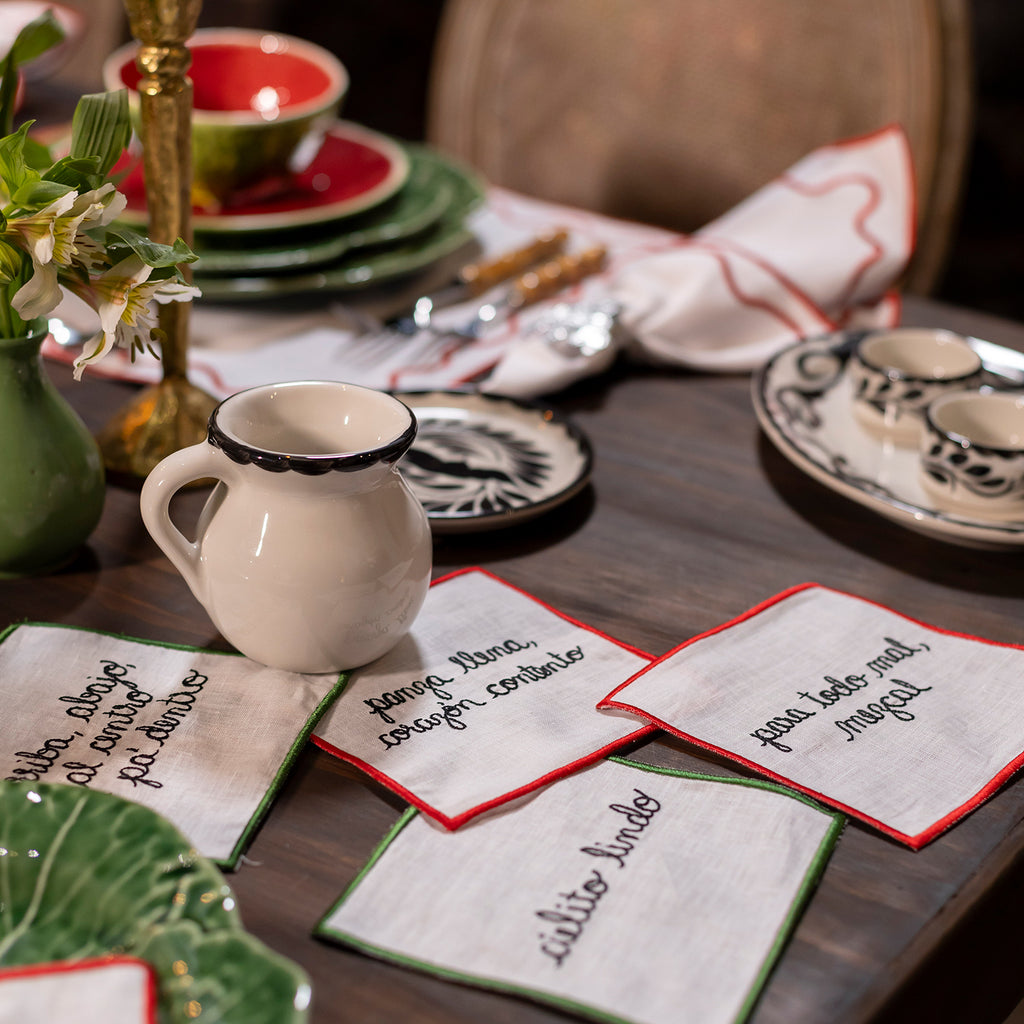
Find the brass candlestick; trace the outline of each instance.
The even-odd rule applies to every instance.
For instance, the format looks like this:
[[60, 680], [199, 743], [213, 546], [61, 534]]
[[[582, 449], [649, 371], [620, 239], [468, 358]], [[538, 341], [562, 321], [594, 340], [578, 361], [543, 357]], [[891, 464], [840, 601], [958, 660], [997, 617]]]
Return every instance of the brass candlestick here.
[[[191, 244], [191, 143], [192, 83], [186, 76], [192, 58], [185, 44], [195, 30], [202, 0], [123, 0], [133, 36], [141, 43], [136, 63], [143, 76], [137, 87], [140, 99], [140, 125], [150, 238], [169, 245], [179, 237]], [[162, 381], [146, 389], [116, 415], [97, 436], [109, 472], [143, 479], [166, 455], [205, 438], [209, 416], [217, 401], [187, 380], [187, 357], [190, 302], [173, 302], [160, 306]], [[187, 280], [192, 280], [188, 266], [183, 269]]]

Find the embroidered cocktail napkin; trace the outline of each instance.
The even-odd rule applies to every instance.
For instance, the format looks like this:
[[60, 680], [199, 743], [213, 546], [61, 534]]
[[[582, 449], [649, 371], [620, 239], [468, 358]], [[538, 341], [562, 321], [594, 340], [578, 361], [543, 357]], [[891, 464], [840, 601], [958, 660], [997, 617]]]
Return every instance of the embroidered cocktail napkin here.
[[681, 645], [612, 693], [601, 705], [637, 712], [678, 735], [719, 752], [858, 817], [912, 847], [920, 848], [983, 802], [1024, 762], [1024, 649], [937, 629], [861, 598], [811, 583], [784, 592], [720, 627]]
[[316, 728], [314, 741], [323, 748], [357, 765], [450, 829], [484, 811], [570, 772], [646, 734], [652, 728], [624, 711], [596, 711], [597, 700], [648, 663], [650, 657], [572, 620], [481, 569], [458, 572], [434, 583], [410, 633], [387, 655], [351, 675], [344, 691]]
[[[770, 784], [701, 778], [610, 759], [548, 787], [526, 802], [481, 819], [452, 834], [411, 812], [401, 820], [371, 862], [318, 927], [318, 934], [406, 965], [489, 988], [521, 994], [604, 1020], [668, 1024], [714, 1024], [742, 1019], [750, 1009], [820, 875], [843, 821]], [[458, 880], [439, 888], [438, 879]]]
[[156, 1024], [156, 981], [150, 965], [130, 957], [112, 957], [85, 961], [48, 963], [0, 970], [0, 1024], [121, 1024]]
[[233, 868], [313, 726], [341, 684], [336, 676], [294, 674], [264, 667], [242, 657], [130, 639], [60, 625], [26, 624], [15, 626], [0, 635], [0, 776], [13, 780], [73, 783], [115, 794], [150, 807], [178, 827], [202, 855]]

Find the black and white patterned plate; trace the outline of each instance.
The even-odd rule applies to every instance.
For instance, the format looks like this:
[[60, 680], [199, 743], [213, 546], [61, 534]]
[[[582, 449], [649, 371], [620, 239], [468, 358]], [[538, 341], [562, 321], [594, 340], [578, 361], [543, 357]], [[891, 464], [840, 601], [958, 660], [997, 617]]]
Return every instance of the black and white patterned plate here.
[[[937, 508], [919, 484], [918, 449], [885, 442], [870, 435], [855, 418], [851, 402], [851, 385], [844, 368], [855, 343], [865, 332], [839, 332], [798, 342], [775, 355], [753, 378], [753, 404], [763, 430], [784, 456], [806, 473], [842, 495], [912, 530], [956, 544], [986, 548], [1024, 548], [1024, 522], [1001, 522], [975, 518]], [[1024, 382], [1024, 354], [978, 339], [967, 339], [981, 356], [988, 384], [997, 387], [1021, 387]]]
[[588, 483], [592, 465], [592, 450], [585, 436], [569, 421], [544, 406], [501, 397], [461, 391], [418, 391], [395, 393], [416, 415], [419, 428], [413, 445], [400, 464], [402, 474], [426, 510], [435, 533], [483, 530], [521, 523], [567, 501]]

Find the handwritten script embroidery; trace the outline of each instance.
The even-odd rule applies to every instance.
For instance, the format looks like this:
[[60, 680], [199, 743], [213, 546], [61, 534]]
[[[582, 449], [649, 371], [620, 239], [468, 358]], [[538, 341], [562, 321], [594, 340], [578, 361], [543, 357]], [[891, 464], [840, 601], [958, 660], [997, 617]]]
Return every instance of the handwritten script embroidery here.
[[[161, 751], [176, 730], [192, 711], [208, 677], [192, 669], [167, 698], [155, 698], [131, 678], [138, 666], [101, 658], [99, 675], [89, 677], [78, 695], [60, 695], [58, 702], [66, 706], [63, 712], [81, 726], [69, 736], [48, 738], [34, 751], [19, 751], [14, 754], [16, 765], [7, 778], [11, 781], [37, 781], [63, 772], [63, 781], [84, 786], [93, 782], [99, 773], [111, 765], [111, 756], [122, 751], [126, 755], [117, 770], [117, 779], [137, 785], [161, 789], [164, 783], [149, 777]], [[87, 760], [62, 760], [69, 748], [83, 745], [94, 755], [79, 755]], [[143, 742], [134, 734], [140, 734], [148, 740], [147, 749], [126, 744]], [[155, 711], [158, 717], [148, 721], [141, 720]]]
[[[446, 660], [461, 669], [461, 676], [448, 676], [434, 673], [378, 695], [362, 699], [368, 714], [396, 727], [377, 736], [384, 749], [395, 748], [416, 736], [444, 727], [458, 731], [466, 729], [468, 724], [464, 716], [475, 708], [487, 708], [493, 700], [505, 697], [566, 670], [586, 657], [581, 644], [560, 653], [548, 651], [538, 657], [519, 660], [514, 672], [486, 683], [474, 696], [456, 697], [453, 687], [464, 681], [467, 676], [513, 655], [540, 648], [536, 640], [507, 639], [482, 650], [454, 652]], [[423, 713], [406, 723], [398, 724], [391, 712], [395, 709], [424, 699]], [[428, 703], [433, 698], [438, 710], [434, 710]]]
[[[578, 887], [568, 892], [559, 892], [552, 906], [535, 912], [535, 916], [552, 926], [538, 934], [540, 952], [555, 961], [555, 967], [561, 967], [566, 958], [570, 955], [601, 900], [611, 887], [598, 869], [591, 868], [590, 873]], [[611, 842], [595, 842], [593, 846], [582, 847], [579, 851], [589, 856], [612, 860], [621, 869], [626, 867], [626, 861], [654, 817], [661, 809], [661, 802], [634, 788], [632, 804], [616, 803], [609, 805], [609, 810], [625, 818], [627, 824], [621, 826]]]
[[[781, 740], [804, 721], [862, 691], [885, 676], [896, 664], [931, 649], [925, 642], [915, 646], [887, 636], [885, 650], [867, 662], [864, 673], [846, 675], [842, 680], [828, 675], [823, 677], [828, 686], [814, 692], [797, 690], [796, 695], [803, 706], [791, 707], [767, 720], [763, 726], [753, 730], [749, 735], [763, 746], [770, 746], [784, 753], [792, 753], [793, 747]], [[890, 717], [903, 723], [915, 720], [913, 712], [905, 710], [908, 703], [933, 688], [891, 677], [888, 682], [895, 685], [888, 692], [868, 701], [845, 718], [837, 718], [832, 722], [845, 736], [847, 742], [852, 742], [864, 730]]]

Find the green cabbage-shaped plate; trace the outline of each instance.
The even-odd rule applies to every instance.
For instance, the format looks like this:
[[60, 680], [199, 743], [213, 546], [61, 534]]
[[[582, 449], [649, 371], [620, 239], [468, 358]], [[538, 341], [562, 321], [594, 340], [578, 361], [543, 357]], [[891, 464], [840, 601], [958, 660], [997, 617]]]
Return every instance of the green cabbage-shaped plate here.
[[435, 157], [425, 148], [410, 147], [410, 174], [406, 184], [392, 199], [362, 214], [326, 224], [240, 237], [236, 234], [197, 233], [192, 247], [200, 259], [192, 268], [197, 276], [256, 274], [283, 271], [292, 273], [334, 262], [358, 250], [395, 245], [425, 232], [456, 206], [466, 202], [460, 196], [466, 189], [449, 163]]
[[158, 978], [158, 1011], [161, 1024], [295, 1024], [306, 1021], [311, 992], [308, 976], [297, 966], [244, 932], [233, 892], [215, 866], [197, 853], [175, 827], [150, 809], [112, 795], [72, 785], [0, 781], [0, 968], [117, 954], [135, 956], [151, 964]]
[[202, 290], [202, 299], [210, 301], [262, 301], [325, 291], [353, 291], [388, 282], [425, 269], [475, 239], [465, 223], [468, 214], [482, 203], [485, 187], [482, 180], [471, 170], [428, 147], [407, 146], [414, 170], [405, 189], [430, 192], [435, 187], [444, 189], [447, 205], [438, 217], [431, 213], [431, 222], [424, 230], [379, 246], [361, 247], [311, 268], [294, 268], [291, 272], [228, 276], [205, 275], [201, 272], [202, 256], [196, 268], [193, 282]]

